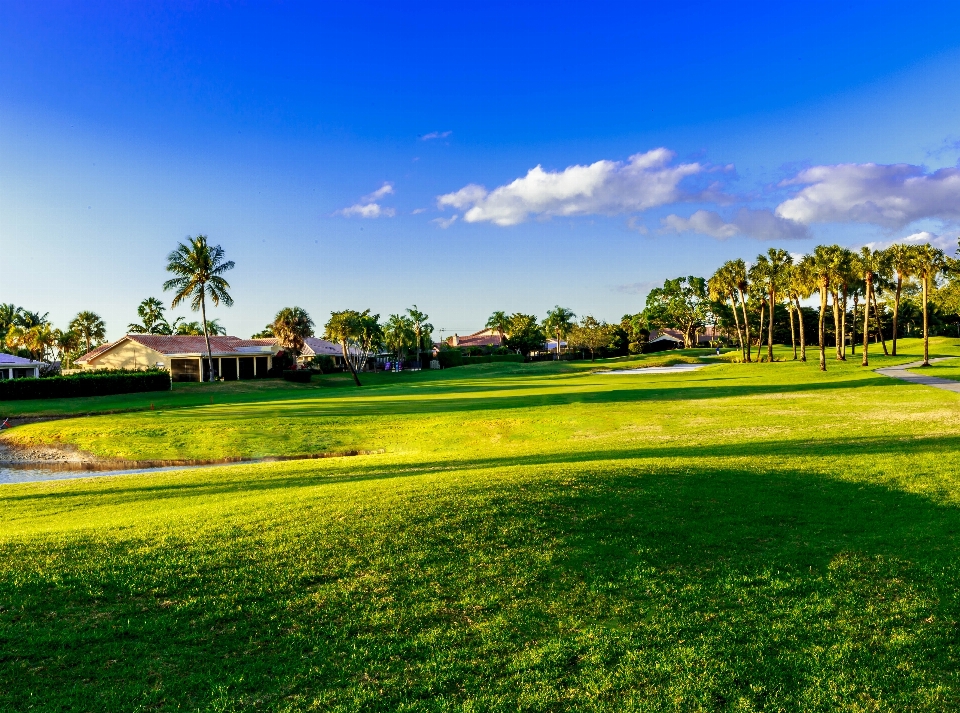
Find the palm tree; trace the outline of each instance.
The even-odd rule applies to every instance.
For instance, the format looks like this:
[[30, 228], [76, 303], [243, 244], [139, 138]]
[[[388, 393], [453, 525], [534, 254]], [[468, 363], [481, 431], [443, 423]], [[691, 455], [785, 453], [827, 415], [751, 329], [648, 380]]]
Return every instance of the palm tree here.
[[11, 303], [7, 304], [0, 304], [0, 340], [2, 340], [14, 325], [18, 324], [22, 309]]
[[927, 244], [916, 246], [914, 256], [914, 274], [921, 279], [923, 310], [923, 330], [924, 352], [922, 366], [929, 366], [928, 303], [930, 289], [936, 278], [946, 267], [946, 260], [943, 252]]
[[303, 351], [305, 343], [305, 338], [313, 336], [314, 332], [314, 323], [304, 308], [296, 307], [280, 309], [270, 326], [273, 334], [276, 338], [278, 344], [296, 360]]
[[737, 285], [733, 276], [735, 269], [731, 260], [721, 266], [707, 282], [711, 300], [726, 302], [729, 297], [734, 318], [741, 352], [741, 358], [745, 360], [744, 344], [738, 315], [736, 299]]
[[416, 338], [413, 321], [405, 315], [399, 315], [395, 314], [390, 316], [384, 326], [384, 335], [387, 346], [392, 348], [397, 357], [398, 362], [402, 361], [405, 348], [413, 343]]
[[508, 330], [510, 322], [510, 317], [503, 311], [494, 311], [486, 323], [484, 328], [497, 330], [500, 342], [500, 346], [503, 346], [505, 334]]
[[744, 341], [746, 349], [745, 353], [747, 362], [751, 362], [751, 343], [749, 322], [746, 305], [745, 292], [748, 292], [750, 288], [747, 268], [745, 263], [741, 258], [727, 263], [729, 266], [729, 279], [735, 286], [739, 295], [744, 322], [744, 330], [745, 336]]
[[357, 387], [362, 386], [352, 362], [349, 357], [347, 345], [351, 340], [359, 338], [361, 334], [363, 317], [368, 313], [359, 313], [354, 310], [347, 310], [339, 312], [332, 312], [331, 317], [326, 324], [323, 338], [341, 344], [343, 358], [351, 372]]
[[54, 340], [54, 344], [63, 367], [69, 368], [72, 361], [71, 356], [80, 345], [80, 341], [77, 334], [71, 330], [64, 331], [57, 329], [53, 332]]
[[87, 352], [90, 352], [95, 342], [98, 344], [103, 342], [106, 338], [105, 324], [99, 315], [91, 311], [80, 311], [69, 324], [70, 331], [72, 331], [85, 343]]
[[229, 307], [234, 303], [227, 290], [231, 287], [222, 274], [234, 268], [234, 261], [224, 261], [224, 252], [221, 246], [209, 246], [206, 236], [199, 235], [194, 238], [190, 238], [187, 244], [181, 243], [168, 255], [166, 270], [176, 275], [162, 285], [164, 290], [175, 290], [175, 295], [170, 307], [175, 308], [183, 301], [189, 299], [192, 311], [201, 310], [203, 330], [207, 348], [210, 381], [214, 381], [214, 374], [208, 327], [205, 308], [208, 295], [215, 306], [222, 302]]
[[813, 258], [805, 255], [790, 271], [787, 290], [790, 297], [793, 301], [798, 316], [800, 343], [800, 362], [806, 362], [806, 350], [805, 329], [800, 300], [809, 298], [816, 288], [817, 280], [814, 268]]
[[830, 283], [835, 271], [833, 250], [829, 247], [825, 246], [816, 246], [809, 264], [812, 276], [816, 281], [816, 289], [820, 296], [820, 305], [818, 331], [819, 343], [819, 366], [821, 371], [826, 371], [825, 348], [825, 334], [824, 325], [827, 300], [827, 295], [830, 289]]
[[755, 280], [765, 285], [769, 301], [769, 316], [767, 358], [769, 362], [773, 363], [773, 342], [775, 309], [777, 292], [786, 280], [788, 270], [792, 263], [792, 259], [789, 253], [783, 249], [769, 248], [766, 255], [758, 255], [757, 262], [751, 272], [755, 276]]
[[417, 305], [414, 304], [413, 307], [406, 310], [409, 317], [412, 323], [416, 339], [416, 351], [417, 355], [416, 359], [418, 366], [420, 363], [420, 354], [422, 343], [422, 336], [431, 334], [433, 330], [433, 326], [426, 322], [428, 315], [418, 310]]
[[854, 263], [857, 273], [862, 277], [864, 284], [864, 290], [863, 345], [861, 365], [868, 366], [869, 320], [875, 273], [879, 270], [883, 256], [880, 251], [873, 251], [868, 247], [864, 246], [856, 257]]
[[884, 252], [884, 273], [888, 269], [896, 274], [896, 282], [893, 316], [892, 356], [897, 355], [898, 322], [899, 310], [903, 284], [905, 279], [909, 279], [914, 273], [915, 246], [903, 244], [893, 244]]
[[557, 343], [557, 347], [556, 358], [559, 359], [562, 351], [561, 346], [561, 341], [570, 331], [574, 325], [573, 319], [577, 316], [570, 310], [556, 305], [553, 310], [548, 311], [546, 319], [544, 320], [543, 327], [545, 331], [556, 335]]
[[128, 325], [128, 333], [139, 334], [170, 334], [172, 331], [164, 316], [165, 308], [163, 302], [159, 299], [152, 296], [143, 300], [138, 307], [137, 312], [141, 319], [141, 323], [133, 323]]

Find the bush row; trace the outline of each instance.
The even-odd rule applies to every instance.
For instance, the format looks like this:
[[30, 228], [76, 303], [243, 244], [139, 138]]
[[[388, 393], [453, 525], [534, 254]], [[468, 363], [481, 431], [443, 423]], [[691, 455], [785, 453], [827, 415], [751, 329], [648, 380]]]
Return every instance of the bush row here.
[[0, 381], [0, 400], [13, 400], [82, 397], [153, 391], [167, 391], [171, 389], [171, 380], [168, 372], [159, 370], [141, 371], [116, 370], [118, 371], [98, 371], [39, 379], [27, 378]]
[[505, 362], [514, 362], [521, 363], [525, 361], [525, 356], [518, 354], [494, 354], [478, 356], [463, 357], [462, 361], [463, 365]]
[[290, 382], [301, 383], [306, 383], [311, 382], [312, 372], [306, 369], [300, 369], [296, 370], [283, 370], [282, 375], [283, 379]]

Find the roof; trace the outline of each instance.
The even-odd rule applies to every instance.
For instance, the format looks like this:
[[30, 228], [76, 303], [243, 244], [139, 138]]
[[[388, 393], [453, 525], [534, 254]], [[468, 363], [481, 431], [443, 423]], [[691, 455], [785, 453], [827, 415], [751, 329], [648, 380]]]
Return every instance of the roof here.
[[[316, 337], [308, 337], [304, 339], [304, 348], [301, 355], [306, 357], [326, 355], [333, 356], [342, 356], [342, 349], [340, 345], [336, 343]], [[356, 351], [353, 347], [348, 347], [348, 352], [352, 353]]]
[[9, 354], [4, 353], [0, 353], [0, 366], [10, 367], [11, 366], [39, 366], [44, 364], [41, 362], [36, 362], [32, 360]]
[[[201, 356], [207, 353], [206, 339], [201, 335], [167, 335], [129, 334], [116, 341], [100, 346], [75, 361], [79, 363], [86, 363], [126, 341], [132, 341], [166, 356]], [[276, 340], [272, 338], [264, 339], [243, 339], [232, 336], [210, 336], [210, 350], [214, 356], [241, 356], [272, 353]]]
[[670, 332], [674, 330], [665, 330], [657, 336], [653, 338], [648, 340], [650, 343], [658, 341], [668, 341], [682, 343], [685, 341], [682, 337], [678, 337], [670, 333]]
[[455, 335], [446, 339], [447, 343], [452, 346], [467, 347], [501, 346], [501, 341], [499, 333], [492, 329], [484, 329], [469, 335], [463, 336]]

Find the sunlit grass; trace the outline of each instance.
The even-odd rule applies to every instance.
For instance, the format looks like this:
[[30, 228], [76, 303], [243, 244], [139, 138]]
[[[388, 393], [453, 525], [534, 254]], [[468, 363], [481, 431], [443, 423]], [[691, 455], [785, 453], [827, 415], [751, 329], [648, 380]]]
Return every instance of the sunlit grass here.
[[[872, 368], [916, 360], [920, 343], [907, 340], [898, 359], [871, 354], [870, 370], [851, 357], [820, 374], [813, 349], [808, 363], [714, 364], [695, 373], [617, 376], [592, 373], [600, 364], [483, 365], [434, 373], [376, 376], [364, 388], [268, 387], [216, 391], [214, 404], [193, 401], [216, 386], [172, 392], [164, 408], [20, 426], [4, 436], [31, 442], [61, 440], [104, 455], [155, 458], [384, 449], [381, 455], [10, 486], [0, 491], [0, 709], [33, 710], [950, 710], [960, 705], [957, 550], [960, 527], [960, 404], [957, 395], [881, 377]], [[957, 340], [936, 340], [936, 355], [960, 354]]]

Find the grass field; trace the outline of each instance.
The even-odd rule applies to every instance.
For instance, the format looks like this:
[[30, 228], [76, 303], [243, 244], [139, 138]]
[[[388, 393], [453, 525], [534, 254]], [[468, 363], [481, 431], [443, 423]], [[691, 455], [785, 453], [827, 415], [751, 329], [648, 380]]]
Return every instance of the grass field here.
[[[183, 458], [383, 450], [377, 455], [6, 486], [0, 489], [0, 710], [113, 711], [516, 711], [940, 711], [960, 708], [960, 402], [956, 394], [892, 380], [859, 367], [859, 355], [820, 374], [813, 350], [808, 363], [714, 364], [695, 373], [615, 376], [595, 372], [610, 364], [481, 365], [420, 374], [378, 375], [358, 391], [336, 376], [310, 386], [270, 383], [185, 386], [169, 393], [10, 405], [19, 414], [114, 413], [23, 425], [2, 436], [23, 443], [68, 443], [111, 458]], [[905, 340], [896, 359], [871, 354], [871, 368], [917, 360], [920, 342]], [[960, 355], [958, 339], [933, 342], [932, 356]], [[635, 360], [642, 364], [663, 363], [672, 356]]]

